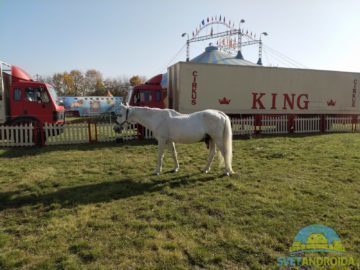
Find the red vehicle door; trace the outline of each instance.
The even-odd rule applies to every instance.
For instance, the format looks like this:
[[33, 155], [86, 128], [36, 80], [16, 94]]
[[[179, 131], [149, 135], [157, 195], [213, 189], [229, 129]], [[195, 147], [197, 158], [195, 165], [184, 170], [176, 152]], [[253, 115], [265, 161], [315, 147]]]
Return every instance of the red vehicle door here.
[[15, 85], [12, 97], [10, 98], [11, 114], [12, 118], [21, 117], [30, 117], [38, 119], [42, 123], [52, 121], [52, 113], [50, 99], [48, 94], [45, 88], [41, 86], [22, 86], [18, 87]]

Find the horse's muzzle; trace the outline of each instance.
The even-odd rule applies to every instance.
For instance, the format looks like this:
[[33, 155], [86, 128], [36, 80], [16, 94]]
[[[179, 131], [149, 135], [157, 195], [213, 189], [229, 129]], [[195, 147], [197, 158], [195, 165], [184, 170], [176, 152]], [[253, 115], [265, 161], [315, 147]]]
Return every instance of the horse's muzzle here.
[[114, 125], [113, 130], [117, 133], [121, 133], [121, 132], [123, 128], [122, 126], [118, 125]]

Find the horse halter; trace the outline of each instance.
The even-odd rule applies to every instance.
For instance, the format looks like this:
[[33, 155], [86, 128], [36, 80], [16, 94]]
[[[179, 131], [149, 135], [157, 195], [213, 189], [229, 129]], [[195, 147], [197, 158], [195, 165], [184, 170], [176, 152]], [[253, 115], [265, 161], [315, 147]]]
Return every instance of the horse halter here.
[[121, 126], [125, 123], [128, 123], [129, 107], [128, 109], [127, 107], [126, 112], [126, 116], [125, 120], [121, 123], [120, 124], [116, 122], [118, 121], [115, 122], [120, 126]]

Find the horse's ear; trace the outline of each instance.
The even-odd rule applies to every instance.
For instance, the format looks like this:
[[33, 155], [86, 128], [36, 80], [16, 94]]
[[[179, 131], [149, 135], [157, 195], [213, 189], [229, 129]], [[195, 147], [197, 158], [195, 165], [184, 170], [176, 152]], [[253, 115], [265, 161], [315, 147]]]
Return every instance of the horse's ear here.
[[127, 102], [125, 103], [121, 102], [121, 105], [124, 106], [128, 107], [129, 105], [129, 103]]

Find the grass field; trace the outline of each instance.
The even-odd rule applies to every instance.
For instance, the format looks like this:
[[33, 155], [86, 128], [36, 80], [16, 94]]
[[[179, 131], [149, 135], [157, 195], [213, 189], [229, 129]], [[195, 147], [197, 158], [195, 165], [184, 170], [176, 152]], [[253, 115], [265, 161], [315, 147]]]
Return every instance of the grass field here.
[[105, 144], [0, 150], [0, 269], [276, 269], [277, 256], [287, 256], [295, 236], [300, 229], [311, 224], [321, 224], [332, 227], [339, 235], [346, 250], [359, 259], [360, 245], [360, 136], [356, 134], [337, 134], [329, 135], [300, 137], [270, 137], [247, 140], [235, 140], [233, 168], [238, 173], [230, 177], [223, 177], [216, 161], [210, 174], [204, 174], [199, 171], [205, 164], [207, 150], [203, 143], [191, 145], [177, 145], [181, 170], [176, 174], [169, 173], [173, 165], [170, 155], [165, 156], [164, 175], [151, 176], [155, 163], [156, 145], [148, 143]]

